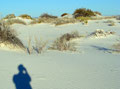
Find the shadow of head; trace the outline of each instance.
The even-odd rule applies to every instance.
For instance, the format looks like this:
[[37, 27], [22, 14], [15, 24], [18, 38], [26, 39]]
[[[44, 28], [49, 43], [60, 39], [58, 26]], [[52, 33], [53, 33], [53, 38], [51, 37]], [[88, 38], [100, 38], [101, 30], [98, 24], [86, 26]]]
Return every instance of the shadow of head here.
[[32, 89], [31, 84], [30, 86], [31, 79], [30, 75], [28, 73], [26, 68], [21, 64], [18, 66], [18, 69], [19, 71], [17, 75], [16, 73], [13, 77], [13, 81], [15, 85], [16, 89]]

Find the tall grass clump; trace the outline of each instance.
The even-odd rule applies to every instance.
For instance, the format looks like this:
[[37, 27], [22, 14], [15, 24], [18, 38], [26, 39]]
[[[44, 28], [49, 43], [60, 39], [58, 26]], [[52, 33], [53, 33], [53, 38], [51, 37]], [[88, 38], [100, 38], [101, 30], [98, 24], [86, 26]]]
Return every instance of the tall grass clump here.
[[7, 25], [17, 24], [21, 24], [25, 25], [27, 24], [23, 21], [19, 19], [9, 19], [4, 23]]
[[31, 37], [30, 36], [28, 42], [28, 46], [27, 50], [29, 54], [32, 54], [34, 51], [38, 53], [39, 54], [40, 54], [45, 51], [47, 43], [47, 41], [45, 41], [41, 40], [43, 39], [39, 40], [35, 37], [34, 43], [35, 42], [33, 46], [32, 41]]
[[3, 45], [8, 46], [12, 48], [18, 48], [25, 49], [24, 45], [23, 44], [20, 39], [15, 35], [17, 34], [14, 34], [13, 29], [12, 29], [2, 21], [0, 21], [0, 44], [5, 44]]
[[76, 51], [76, 47], [74, 46], [77, 45], [73, 42], [71, 42], [71, 39], [79, 38], [80, 36], [78, 32], [73, 32], [71, 33], [67, 33], [58, 38], [54, 41], [52, 45], [49, 49], [57, 50], [62, 51], [68, 51], [66, 50], [71, 51]]
[[47, 43], [47, 41], [45, 41], [41, 40], [43, 39], [39, 40], [35, 37], [35, 45], [34, 50], [35, 48], [36, 52], [40, 54], [44, 51], [45, 51]]
[[87, 17], [96, 16], [96, 14], [94, 13], [95, 12], [89, 9], [83, 8], [78, 8], [80, 9], [76, 9], [73, 14], [75, 18], [80, 17]]

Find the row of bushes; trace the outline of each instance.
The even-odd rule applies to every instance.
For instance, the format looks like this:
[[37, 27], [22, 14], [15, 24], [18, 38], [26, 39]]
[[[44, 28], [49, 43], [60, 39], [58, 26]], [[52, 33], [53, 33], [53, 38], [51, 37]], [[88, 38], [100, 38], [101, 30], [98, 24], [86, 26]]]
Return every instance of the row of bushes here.
[[[19, 16], [19, 17], [26, 19], [33, 19], [30, 15], [24, 14]], [[3, 18], [5, 19], [9, 19], [16, 18], [15, 14], [10, 14], [5, 17]]]
[[[76, 9], [73, 14], [73, 15], [75, 18], [80, 17], [89, 17], [99, 15], [101, 15], [101, 13], [97, 11], [95, 11], [95, 12], [90, 9], [82, 8], [78, 8], [80, 9]], [[43, 14], [39, 17], [42, 18], [57, 18], [57, 16], [50, 15], [46, 13]], [[26, 19], [33, 19], [30, 15], [25, 14], [18, 16]], [[10, 14], [6, 16], [5, 19], [15, 18], [16, 16], [14, 14]], [[62, 17], [66, 15], [68, 15], [68, 13], [64, 13], [60, 16]]]

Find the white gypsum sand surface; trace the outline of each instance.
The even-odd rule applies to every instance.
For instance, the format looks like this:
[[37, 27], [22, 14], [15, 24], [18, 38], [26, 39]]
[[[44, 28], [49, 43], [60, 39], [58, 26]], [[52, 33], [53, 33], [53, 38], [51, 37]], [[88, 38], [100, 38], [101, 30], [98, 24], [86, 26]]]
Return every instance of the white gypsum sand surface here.
[[[107, 49], [112, 49], [111, 46], [115, 43], [118, 38], [119, 40], [120, 30], [120, 23], [117, 23], [117, 19], [116, 21], [116, 26], [108, 26], [108, 23], [103, 22], [108, 20], [96, 20], [94, 21], [89, 21], [88, 25], [83, 25], [80, 23], [72, 24], [57, 26], [46, 24], [25, 25], [15, 24], [10, 27], [14, 28], [17, 32], [19, 37], [25, 46], [28, 46], [28, 40], [30, 36], [32, 39], [32, 44], [34, 44], [34, 39], [35, 35], [38, 39], [48, 40], [46, 41], [50, 42], [54, 41], [57, 37], [59, 37], [63, 34], [76, 30], [81, 34], [89, 35], [97, 29], [103, 29], [106, 31], [112, 31], [116, 32], [116, 34], [101, 38], [91, 38], [87, 37], [80, 39], [74, 40], [77, 44], [77, 49], [81, 52], [63, 52], [52, 50], [48, 50], [45, 52], [41, 54], [34, 53], [30, 55], [27, 53], [22, 52], [8, 51], [1, 49], [0, 50], [0, 82], [1, 84], [0, 89], [15, 89], [14, 82], [13, 84], [12, 78], [13, 80], [13, 75], [17, 73], [18, 69], [17, 68], [19, 64], [23, 64], [26, 68], [32, 79], [31, 85], [33, 89], [119, 89], [120, 85], [120, 54], [109, 53]], [[95, 23], [98, 22], [100, 23]]]

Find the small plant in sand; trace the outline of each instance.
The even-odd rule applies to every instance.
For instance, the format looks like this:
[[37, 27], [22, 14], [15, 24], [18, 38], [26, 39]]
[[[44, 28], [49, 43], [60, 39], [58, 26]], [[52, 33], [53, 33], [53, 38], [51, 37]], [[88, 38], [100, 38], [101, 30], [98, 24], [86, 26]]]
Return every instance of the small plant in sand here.
[[13, 48], [19, 48], [24, 50], [25, 48], [23, 44], [20, 39], [15, 35], [17, 34], [13, 34], [16, 32], [13, 30], [2, 21], [0, 23], [0, 44], [4, 44], [7, 48], [8, 47], [15, 49]]
[[109, 26], [115, 26], [115, 22], [112, 20], [108, 20], [104, 22], [107, 23], [108, 23]]
[[60, 18], [58, 19], [57, 19], [53, 22], [56, 26], [61, 25], [73, 23], [75, 23], [79, 21], [73, 18]]
[[9, 19], [4, 23], [7, 25], [17, 24], [21, 24], [25, 25], [27, 24], [23, 21], [19, 19]]
[[30, 36], [28, 42], [28, 46], [27, 50], [29, 54], [32, 54], [34, 50], [35, 51], [40, 54], [44, 51], [45, 51], [47, 43], [47, 41], [38, 40], [35, 36], [35, 45], [36, 46], [32, 45], [32, 40]]
[[88, 25], [88, 21], [86, 19], [83, 23], [83, 25]]
[[115, 22], [111, 22], [110, 24], [109, 22], [109, 26], [115, 26]]
[[43, 41], [41, 40], [43, 39], [39, 40], [35, 37], [35, 47], [34, 48], [37, 52], [38, 53], [40, 54], [46, 49], [47, 41]]
[[115, 44], [114, 43], [113, 48], [120, 51], [120, 42]]
[[33, 52], [33, 48], [31, 42], [32, 41], [31, 37], [29, 37], [28, 42], [28, 46], [27, 50], [29, 54], [32, 54]]
[[105, 31], [102, 29], [97, 29], [96, 31], [91, 33], [90, 36], [97, 37], [97, 38], [100, 37], [105, 37], [110, 35], [114, 35], [116, 33], [114, 32], [109, 31]]
[[114, 47], [114, 52], [119, 53], [120, 53], [120, 42], [117, 43], [112, 45], [113, 49]]
[[53, 42], [52, 47], [48, 48], [50, 49], [62, 51], [68, 51], [66, 50], [72, 51], [76, 51], [76, 47], [74, 46], [77, 45], [73, 42], [70, 41], [73, 39], [81, 37], [80, 36], [78, 32], [76, 31], [77, 32], [67, 33], [58, 38]]
[[91, 19], [90, 17], [86, 17], [80, 16], [82, 17], [77, 17], [76, 19], [81, 21], [82, 22], [87, 21]]

